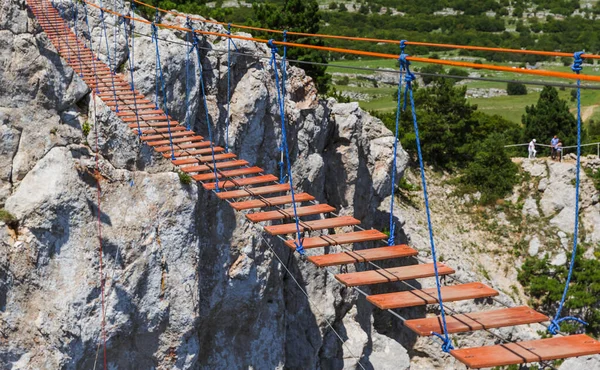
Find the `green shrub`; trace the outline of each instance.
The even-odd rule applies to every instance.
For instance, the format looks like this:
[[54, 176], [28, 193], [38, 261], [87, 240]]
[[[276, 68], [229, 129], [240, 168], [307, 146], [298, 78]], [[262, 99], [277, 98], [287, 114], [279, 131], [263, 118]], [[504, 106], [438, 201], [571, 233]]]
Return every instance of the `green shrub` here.
[[190, 175], [182, 171], [179, 171], [178, 169], [177, 173], [179, 177], [180, 182], [185, 185], [188, 185], [192, 183], [192, 179]]
[[[585, 259], [583, 245], [578, 250], [568, 296], [561, 316], [578, 316], [590, 324], [584, 328], [587, 332], [597, 336], [600, 332], [600, 310], [598, 306], [598, 297], [600, 293], [600, 261], [593, 259]], [[568, 264], [561, 266], [550, 266], [548, 255], [544, 258], [528, 257], [523, 264], [518, 274], [518, 279], [532, 299], [533, 307], [550, 315], [554, 314], [562, 296], [568, 272]], [[573, 325], [566, 323], [561, 326], [562, 331], [572, 332], [577, 328]]]
[[18, 219], [9, 212], [3, 208], [0, 208], [0, 221], [4, 222], [9, 228], [16, 230], [18, 227]]
[[82, 125], [82, 130], [83, 136], [87, 138], [91, 130], [91, 126], [89, 122], [87, 121], [85, 121]]
[[508, 81], [506, 90], [508, 95], [527, 95], [527, 89], [525, 85], [526, 84], [514, 82], [509, 82]]

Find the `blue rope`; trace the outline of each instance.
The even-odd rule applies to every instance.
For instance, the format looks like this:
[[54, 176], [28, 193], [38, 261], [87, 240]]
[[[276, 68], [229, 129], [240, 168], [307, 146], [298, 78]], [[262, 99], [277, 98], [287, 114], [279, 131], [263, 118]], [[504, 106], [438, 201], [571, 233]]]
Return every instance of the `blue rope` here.
[[[74, 30], [77, 41], [79, 39], [77, 26], [78, 14], [78, 5], [77, 7], [76, 2], [73, 1], [71, 2], [74, 13]], [[79, 76], [83, 78], [83, 68], [80, 50], [79, 42], [77, 42], [76, 41], [78, 61], [79, 59], [80, 72]]]
[[88, 34], [90, 38], [89, 43], [90, 41], [90, 50], [92, 54], [92, 64], [95, 78], [96, 86], [95, 91], [96, 89], [96, 94], [99, 93], [99, 85], [98, 76], [96, 72], [96, 63], [95, 65], [96, 60], [93, 56], [93, 44], [91, 30], [89, 24], [87, 8], [85, 1], [83, 4], [85, 16], [85, 20], [88, 31]]
[[[189, 99], [190, 93], [190, 75], [189, 71], [190, 63], [190, 55], [194, 48], [193, 49], [193, 45], [186, 53], [186, 96], [185, 100], [186, 108], [186, 129], [189, 131], [191, 128], [190, 120], [191, 118]], [[193, 25], [189, 17], [186, 17], [186, 27], [191, 30], [193, 29]], [[186, 33], [186, 39], [189, 44], [192, 44], [191, 37], [191, 31]]]
[[[116, 107], [116, 109], [115, 109], [117, 113], [119, 112], [119, 108], [114, 81], [114, 67], [112, 67], [112, 65], [109, 46], [108, 42], [108, 38], [106, 32], [106, 26], [104, 18], [104, 10], [102, 9], [100, 10], [100, 14], [106, 45], [107, 55], [109, 66], [110, 67], [111, 67], [112, 74], [111, 72], [111, 78], [113, 94]], [[101, 8], [103, 8], [103, 4], [101, 0], [100, 3]]]
[[171, 129], [170, 119], [169, 114], [167, 100], [164, 78], [162, 71], [159, 49], [158, 41], [157, 28], [156, 23], [153, 22], [151, 26], [152, 30], [152, 38], [155, 44], [156, 58], [156, 67], [160, 72], [160, 81], [162, 89], [163, 95], [163, 101], [165, 116], [167, 120], [168, 133], [171, 151], [171, 159], [175, 160]]
[[[230, 36], [228, 39], [228, 47], [227, 62], [228, 66], [227, 81], [227, 112], [226, 119], [225, 144], [225, 152], [228, 153], [229, 149], [228, 145], [229, 139], [230, 112], [231, 86], [231, 44], [232, 40]], [[228, 24], [227, 35], [231, 36], [231, 24]]]
[[[578, 230], [579, 222], [578, 218], [579, 212], [580, 174], [581, 140], [581, 92], [580, 88], [581, 84], [581, 80], [577, 79], [577, 148], [576, 177], [575, 218], [573, 244], [572, 252], [568, 275], [562, 297], [557, 312], [548, 329], [551, 334], [556, 335], [560, 329], [560, 323], [564, 321], [575, 321], [583, 325], [587, 325], [586, 321], [570, 316], [560, 318], [561, 312], [565, 303], [577, 255], [578, 237]], [[582, 56], [585, 52], [574, 52], [574, 62], [571, 69], [578, 75], [582, 69], [583, 60]]]
[[213, 171], [215, 178], [215, 191], [218, 192], [220, 191], [219, 187], [219, 183], [213, 139], [211, 125], [206, 96], [205, 90], [205, 86], [203, 74], [203, 68], [201, 55], [199, 46], [199, 41], [197, 36], [192, 27], [191, 29], [193, 34], [193, 47], [196, 51], [199, 68], [201, 90], [206, 117], [206, 122], [208, 131], [212, 157], [213, 167]]
[[[287, 48], [284, 44], [284, 51], [282, 60], [281, 64], [282, 72], [282, 83], [281, 87], [282, 91], [282, 94], [285, 100], [286, 93], [285, 86], [285, 82], [287, 77], [286, 64]], [[283, 139], [280, 146], [280, 160], [279, 164], [280, 168], [280, 182], [282, 185], [285, 181], [284, 164], [284, 144]], [[286, 42], [287, 40], [287, 32], [285, 29], [283, 32], [283, 41]], [[285, 104], [283, 104], [283, 114], [285, 114]]]
[[[158, 61], [155, 65], [155, 109], [159, 109], [158, 99], [159, 93], [159, 64]], [[160, 23], [160, 18], [159, 13], [157, 8], [155, 18], [155, 23]], [[155, 39], [154, 32], [152, 35], [152, 40], [154, 41]], [[158, 42], [157, 39], [156, 42]]]
[[447, 353], [454, 348], [448, 333], [447, 328], [445, 311], [442, 298], [440, 281], [437, 263], [437, 258], [432, 226], [426, 179], [425, 175], [423, 158], [421, 148], [416, 111], [413, 94], [412, 83], [415, 79], [415, 75], [410, 70], [410, 63], [407, 59], [408, 55], [402, 52], [400, 58], [400, 62], [405, 71], [406, 90], [410, 99], [414, 129], [415, 130], [416, 142], [420, 168], [420, 172], [423, 189], [426, 212], [431, 250], [433, 262], [436, 284], [438, 300], [440, 308], [443, 327], [443, 336], [438, 334], [443, 341], [442, 350]]
[[[394, 210], [395, 182], [395, 177], [397, 166], [397, 153], [399, 130], [399, 122], [401, 111], [402, 88], [403, 68], [402, 64], [400, 62], [400, 71], [398, 85], [398, 89], [397, 106], [395, 126], [395, 133], [393, 157], [391, 180], [391, 193], [390, 216], [390, 223], [389, 230], [390, 234], [388, 240], [388, 245], [391, 246], [395, 244], [395, 233]], [[405, 46], [405, 39], [400, 42], [401, 56], [404, 52]], [[400, 55], [399, 57], [399, 63], [400, 61]]]
[[134, 78], [134, 37], [134, 23], [133, 10], [135, 6], [132, 1], [131, 6], [131, 14], [132, 16], [130, 25], [131, 39], [132, 45], [130, 49], [129, 44], [129, 39], [127, 29], [127, 25], [123, 16], [123, 25], [129, 62], [130, 76], [131, 81], [130, 85], [133, 96], [134, 108], [136, 119], [137, 126], [138, 130], [138, 136], [142, 137], [142, 133], [140, 125], [139, 113], [137, 107], [137, 101], [135, 89]]
[[299, 254], [304, 255], [305, 253], [303, 246], [303, 241], [300, 230], [299, 221], [295, 199], [295, 195], [291, 165], [289, 154], [289, 149], [287, 143], [287, 139], [284, 108], [284, 103], [281, 91], [276, 59], [277, 49], [272, 39], [268, 41], [268, 45], [271, 49], [272, 54], [271, 59], [271, 64], [274, 70], [277, 93], [281, 119], [281, 129], [282, 135], [281, 140], [283, 149], [282, 154], [284, 151], [287, 161], [287, 168], [291, 193], [294, 215], [296, 226], [296, 230], [297, 238], [294, 242], [296, 250]]

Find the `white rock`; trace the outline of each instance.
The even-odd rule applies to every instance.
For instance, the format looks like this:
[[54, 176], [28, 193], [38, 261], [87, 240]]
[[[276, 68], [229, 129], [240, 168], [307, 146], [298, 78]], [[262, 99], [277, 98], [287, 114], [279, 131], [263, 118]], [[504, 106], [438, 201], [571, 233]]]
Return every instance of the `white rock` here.
[[567, 262], [567, 257], [565, 252], [563, 251], [560, 252], [560, 253], [555, 256], [554, 257], [550, 262], [551, 265], [556, 266], [562, 266], [566, 264]]
[[540, 214], [537, 205], [536, 200], [531, 197], [529, 197], [525, 200], [522, 211], [523, 216], [527, 217], [527, 216], [536, 218], [540, 217]]
[[538, 237], [536, 236], [534, 236], [529, 242], [528, 254], [532, 257], [537, 255], [538, 254], [540, 249], [541, 243]]

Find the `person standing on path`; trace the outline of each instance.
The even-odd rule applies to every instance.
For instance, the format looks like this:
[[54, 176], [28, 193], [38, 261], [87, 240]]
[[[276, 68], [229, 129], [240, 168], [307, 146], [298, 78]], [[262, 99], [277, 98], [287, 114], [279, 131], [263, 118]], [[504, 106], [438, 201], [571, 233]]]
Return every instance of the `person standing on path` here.
[[535, 147], [536, 139], [533, 139], [529, 144], [528, 148], [529, 154], [529, 159], [534, 159], [536, 155], [536, 151]]
[[556, 160], [557, 152], [557, 146], [559, 142], [559, 140], [557, 136], [555, 134], [554, 136], [551, 140], [551, 144], [550, 142], [551, 148], [551, 158], [554, 160]]
[[558, 157], [558, 161], [562, 162], [562, 153], [563, 149], [562, 146], [562, 142], [559, 141], [556, 146], [556, 156]]

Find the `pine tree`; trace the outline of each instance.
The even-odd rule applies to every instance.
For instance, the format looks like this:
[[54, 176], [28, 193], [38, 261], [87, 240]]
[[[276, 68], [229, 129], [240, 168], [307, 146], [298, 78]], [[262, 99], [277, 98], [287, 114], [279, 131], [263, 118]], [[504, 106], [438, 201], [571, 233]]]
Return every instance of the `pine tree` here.
[[549, 142], [554, 135], [557, 135], [564, 145], [572, 145], [576, 143], [577, 127], [577, 122], [574, 116], [570, 112], [566, 101], [560, 98], [556, 89], [547, 85], [542, 91], [536, 105], [526, 107], [526, 113], [522, 118], [522, 122], [524, 126], [524, 140], [528, 141], [535, 138], [541, 143]]

